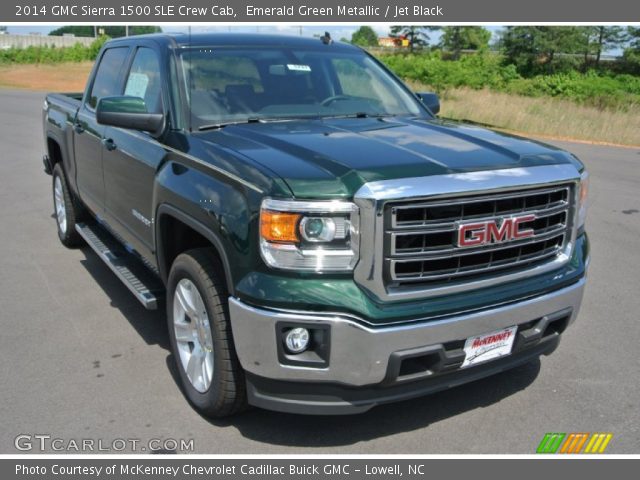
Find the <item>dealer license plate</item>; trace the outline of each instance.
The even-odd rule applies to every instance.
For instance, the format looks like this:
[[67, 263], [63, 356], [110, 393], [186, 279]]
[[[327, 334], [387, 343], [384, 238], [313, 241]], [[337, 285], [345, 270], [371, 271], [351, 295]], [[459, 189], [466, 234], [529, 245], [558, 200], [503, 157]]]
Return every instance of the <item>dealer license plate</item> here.
[[466, 356], [461, 368], [468, 367], [504, 356], [509, 355], [511, 352], [517, 330], [517, 326], [513, 326], [504, 329], [481, 335], [468, 338], [465, 343], [464, 348]]

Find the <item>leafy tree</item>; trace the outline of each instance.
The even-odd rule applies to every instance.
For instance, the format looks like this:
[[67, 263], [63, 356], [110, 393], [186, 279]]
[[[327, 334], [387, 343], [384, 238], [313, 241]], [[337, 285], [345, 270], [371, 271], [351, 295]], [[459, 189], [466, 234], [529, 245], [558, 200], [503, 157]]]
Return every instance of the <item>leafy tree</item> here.
[[365, 47], [370, 46], [378, 46], [378, 36], [372, 28], [368, 26], [362, 26], [352, 34], [351, 41], [352, 44]]
[[558, 59], [558, 54], [576, 54], [581, 53], [583, 46], [583, 30], [579, 27], [562, 27], [556, 26], [550, 27], [539, 27], [538, 47], [540, 51], [542, 64], [548, 73], [553, 73], [555, 69], [554, 61]]
[[602, 53], [612, 48], [620, 47], [624, 43], [626, 35], [624, 28], [617, 26], [588, 26], [583, 28], [585, 45], [584, 47], [585, 61], [585, 68], [588, 63], [588, 55], [595, 55], [595, 66], [599, 68]]
[[621, 46], [625, 40], [624, 30], [618, 26], [600, 26], [595, 28], [597, 29], [596, 56], [596, 66], [599, 66], [600, 59], [603, 52], [611, 48], [615, 48]]
[[528, 27], [515, 26], [507, 28], [501, 32], [500, 42], [505, 58], [505, 63], [515, 65], [520, 73], [531, 73], [534, 69], [538, 53], [536, 45], [536, 36], [535, 27]]
[[625, 40], [629, 42], [629, 46], [624, 51], [623, 57], [626, 69], [630, 73], [640, 75], [640, 27], [628, 27]]
[[98, 37], [93, 41], [89, 47], [90, 53], [89, 52], [90, 57], [92, 60], [96, 59], [100, 50], [104, 44], [111, 37], [105, 36], [107, 35], [103, 35]]
[[584, 53], [585, 38], [583, 27], [555, 26], [513, 26], [505, 29], [502, 33], [501, 43], [506, 63], [514, 64], [522, 75], [530, 75], [538, 73], [553, 73], [561, 68], [561, 59], [572, 61], [572, 58], [565, 55]]
[[636, 50], [640, 52], [640, 27], [632, 27], [627, 27], [626, 38], [629, 42], [630, 48]]
[[491, 38], [491, 33], [483, 27], [477, 26], [454, 26], [452, 27], [444, 27], [442, 36], [441, 45], [444, 49], [453, 53], [453, 58], [458, 59], [462, 50], [477, 50], [486, 49]]
[[53, 30], [48, 34], [51, 36], [61, 36], [65, 34], [72, 34], [79, 37], [94, 37], [94, 26], [64, 26]]
[[[94, 37], [94, 26], [74, 26], [64, 26], [51, 31], [48, 35], [55, 36], [61, 36], [64, 34], [73, 34], [80, 37]], [[129, 26], [129, 36], [153, 33], [157, 33], [162, 31], [161, 27], [157, 26]], [[105, 30], [103, 34], [112, 38], [121, 37], [125, 36], [126, 32], [126, 26], [102, 26], [97, 28]]]
[[396, 26], [392, 26], [390, 30], [390, 36], [395, 38], [400, 37], [406, 37], [409, 41], [410, 52], [412, 52], [416, 46], [422, 47], [427, 46], [430, 39], [428, 32], [437, 30], [441, 27], [427, 26], [414, 26], [398, 25]]

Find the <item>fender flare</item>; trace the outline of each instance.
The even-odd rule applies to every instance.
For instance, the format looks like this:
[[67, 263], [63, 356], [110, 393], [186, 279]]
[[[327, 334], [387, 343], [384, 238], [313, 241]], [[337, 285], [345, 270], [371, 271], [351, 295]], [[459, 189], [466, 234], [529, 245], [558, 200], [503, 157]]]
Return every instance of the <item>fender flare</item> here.
[[52, 168], [53, 166], [53, 159], [51, 159], [51, 152], [49, 152], [49, 142], [50, 140], [56, 144], [57, 144], [60, 151], [60, 158], [59, 160], [64, 166], [65, 162], [65, 154], [63, 151], [63, 144], [60, 138], [55, 132], [49, 130], [46, 132], [45, 139], [46, 155], [50, 160]]
[[156, 260], [161, 278], [166, 285], [169, 273], [164, 256], [164, 247], [162, 244], [162, 236], [160, 230], [160, 220], [165, 215], [175, 218], [194, 230], [207, 239], [215, 249], [222, 263], [225, 278], [229, 295], [234, 295], [234, 287], [230, 271], [230, 264], [222, 242], [218, 236], [208, 227], [181, 210], [168, 204], [163, 204], [159, 205], [156, 211], [154, 232], [156, 243]]

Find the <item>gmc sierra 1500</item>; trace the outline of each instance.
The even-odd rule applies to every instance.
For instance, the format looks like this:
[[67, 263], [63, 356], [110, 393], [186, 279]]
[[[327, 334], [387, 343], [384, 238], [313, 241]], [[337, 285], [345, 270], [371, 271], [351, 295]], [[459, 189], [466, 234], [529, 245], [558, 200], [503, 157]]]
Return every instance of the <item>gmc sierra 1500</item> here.
[[531, 140], [438, 119], [439, 101], [433, 93], [415, 94], [373, 57], [353, 45], [273, 35], [141, 35], [109, 41], [100, 52], [84, 94], [49, 94], [44, 104], [45, 170], [53, 176], [53, 195], [59, 238], [66, 247], [87, 242], [147, 308], [157, 308], [165, 300], [170, 339], [185, 396], [199, 411], [215, 417], [236, 413], [248, 404], [281, 411], [323, 414], [361, 412], [378, 404], [422, 395], [493, 374], [552, 352], [577, 314], [582, 298], [588, 260], [588, 241], [584, 229], [588, 173], [574, 155]]

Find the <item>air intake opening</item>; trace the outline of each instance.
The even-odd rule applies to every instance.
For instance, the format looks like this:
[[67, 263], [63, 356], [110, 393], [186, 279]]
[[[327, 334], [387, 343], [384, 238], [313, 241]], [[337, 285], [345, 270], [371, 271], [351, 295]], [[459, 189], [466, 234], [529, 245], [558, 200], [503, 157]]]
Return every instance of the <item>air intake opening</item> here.
[[562, 334], [568, 325], [570, 314], [560, 318], [552, 321], [548, 324], [543, 333], [542, 338], [547, 337], [551, 335], [556, 335]]
[[432, 371], [440, 361], [440, 355], [437, 353], [432, 353], [403, 359], [401, 363], [398, 378], [416, 375], [417, 374], [423, 374]]

